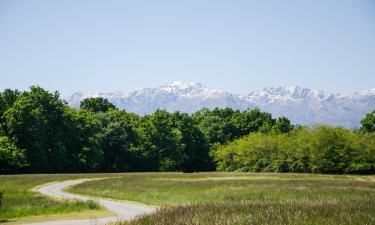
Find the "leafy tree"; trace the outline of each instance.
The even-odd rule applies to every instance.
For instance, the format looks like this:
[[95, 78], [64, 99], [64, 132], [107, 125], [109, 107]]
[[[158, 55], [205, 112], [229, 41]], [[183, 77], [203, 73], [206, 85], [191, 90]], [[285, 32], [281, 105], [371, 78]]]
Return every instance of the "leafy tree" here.
[[262, 112], [257, 108], [256, 109], [244, 111], [245, 112], [236, 112], [231, 119], [231, 123], [236, 127], [238, 131], [236, 137], [241, 137], [245, 135], [247, 135], [252, 132], [263, 131], [261, 132], [266, 133], [270, 131], [275, 122], [270, 113]]
[[349, 168], [347, 170], [348, 173], [366, 174], [370, 174], [375, 172], [375, 132], [369, 133], [363, 133], [359, 132], [354, 134], [352, 141], [355, 147], [355, 151], [353, 153], [353, 158], [350, 162]]
[[184, 113], [176, 112], [172, 114], [174, 125], [180, 132], [182, 136], [180, 141], [183, 143], [183, 148], [181, 154], [183, 155], [182, 159], [183, 158], [180, 169], [185, 172], [201, 171], [208, 170], [214, 170], [213, 163], [209, 156], [209, 146], [203, 134], [198, 127], [198, 125], [192, 117]]
[[103, 153], [103, 159], [102, 169], [106, 171], [136, 171], [138, 166], [138, 161], [140, 160], [139, 143], [139, 139], [135, 125], [137, 118], [134, 114], [131, 114], [124, 111], [111, 110], [106, 113], [97, 114], [96, 116], [101, 122], [102, 129], [99, 135], [99, 143]]
[[241, 137], [250, 133], [260, 131], [265, 133], [270, 132], [275, 122], [272, 118], [271, 114], [262, 112], [258, 109], [249, 110], [242, 112], [228, 108], [221, 109], [217, 108], [213, 110], [203, 109], [198, 111], [192, 116], [199, 122], [199, 126], [203, 133], [204, 133], [207, 140], [210, 145], [214, 145], [216, 143], [222, 144], [235, 139]]
[[209, 115], [209, 116], [204, 117], [199, 126], [203, 133], [204, 133], [207, 140], [210, 144], [219, 143], [224, 143], [234, 138], [233, 130], [235, 129], [233, 125], [228, 121], [218, 116], [213, 115]]
[[143, 151], [147, 153], [147, 157], [148, 163], [150, 167], [149, 169], [153, 171], [177, 171], [181, 169], [181, 165], [184, 157], [182, 153], [184, 148], [184, 144], [181, 140], [183, 136], [180, 130], [176, 127], [174, 125], [171, 114], [164, 110], [157, 110], [153, 115], [147, 116], [142, 120], [140, 135], [141, 133], [142, 147]]
[[375, 139], [374, 133], [356, 133], [343, 128], [334, 128], [326, 126], [319, 126], [312, 128], [305, 128], [292, 131], [288, 133], [254, 133], [217, 147], [213, 154], [218, 170], [231, 171], [235, 170], [240, 171], [256, 171], [301, 172], [334, 173], [375, 173]]
[[21, 149], [25, 149], [27, 160], [30, 165], [30, 170], [34, 172], [54, 172], [61, 171], [66, 167], [67, 149], [63, 142], [65, 134], [63, 129], [64, 109], [65, 105], [59, 98], [59, 93], [50, 93], [37, 86], [33, 86], [29, 92], [24, 92], [16, 101], [5, 113], [6, 123], [9, 134], [13, 139], [16, 145]]
[[361, 130], [365, 131], [366, 132], [375, 132], [375, 109], [374, 111], [366, 115], [361, 121]]
[[94, 113], [86, 110], [79, 110], [65, 107], [64, 114], [64, 134], [63, 140], [69, 152], [67, 159], [66, 166], [65, 171], [72, 171], [89, 172], [100, 171], [103, 160], [103, 151], [100, 146], [98, 136], [101, 130], [101, 126], [100, 121], [96, 118]]
[[116, 109], [116, 107], [110, 102], [106, 99], [101, 97], [98, 97], [94, 98], [87, 98], [81, 101], [80, 106], [81, 109], [85, 109], [96, 113], [99, 112], [106, 112], [110, 110], [111, 109]]
[[4, 115], [5, 111], [11, 107], [21, 94], [18, 90], [5, 89], [3, 92], [0, 92], [0, 131], [3, 132], [1, 133], [6, 135], [7, 133], [7, 129]]
[[293, 130], [293, 126], [288, 118], [284, 117], [278, 117], [276, 121], [273, 127], [272, 126], [272, 131], [278, 133], [287, 133]]
[[61, 100], [58, 93], [51, 93], [33, 85], [30, 90], [22, 93], [8, 89], [0, 94], [0, 173], [31, 172], [91, 172], [102, 171], [109, 172], [132, 171], [181, 171], [188, 172], [214, 170], [213, 158], [219, 170], [290, 172], [349, 173], [375, 173], [375, 146], [374, 117], [375, 111], [367, 115], [362, 121], [361, 132], [326, 126], [319, 126], [311, 128], [298, 125], [294, 126], [285, 116], [274, 120], [270, 114], [256, 109], [241, 111], [228, 108], [202, 109], [191, 115], [178, 112], [170, 113], [164, 110], [158, 110], [151, 115], [141, 116], [116, 109], [108, 100], [101, 98], [90, 98], [82, 101], [81, 109], [73, 109]]
[[314, 136], [312, 140], [311, 167], [312, 172], [329, 173], [340, 173], [344, 172], [349, 165], [353, 157], [354, 148], [355, 148], [351, 139], [352, 134], [347, 130], [343, 128], [333, 128], [326, 126], [318, 126], [314, 131]]
[[313, 138], [311, 128], [299, 128], [298, 130], [294, 130], [290, 131], [290, 133], [283, 137], [282, 141], [287, 144], [282, 146], [287, 148], [287, 152], [288, 170], [283, 172], [310, 172], [310, 165], [311, 161], [310, 157], [312, 149], [311, 139]]
[[235, 112], [235, 111], [229, 108], [220, 109], [216, 108], [211, 111], [207, 109], [203, 109], [195, 113], [193, 116], [198, 123], [199, 128], [200, 128], [209, 144], [224, 143], [235, 138], [237, 132], [234, 124], [230, 122], [231, 118]]
[[23, 168], [27, 166], [25, 158], [24, 151], [16, 147], [15, 144], [10, 141], [8, 137], [2, 136], [0, 136], [0, 174], [22, 172]]

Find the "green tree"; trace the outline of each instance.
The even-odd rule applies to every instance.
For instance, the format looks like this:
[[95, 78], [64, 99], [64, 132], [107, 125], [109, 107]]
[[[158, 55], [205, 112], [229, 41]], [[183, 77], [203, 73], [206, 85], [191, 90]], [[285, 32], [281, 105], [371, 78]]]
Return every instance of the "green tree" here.
[[347, 170], [348, 173], [367, 174], [371, 174], [375, 173], [375, 132], [370, 133], [356, 132], [350, 141], [354, 144], [355, 150], [353, 153], [353, 158], [350, 162], [349, 170], [348, 168]]
[[312, 172], [327, 173], [345, 173], [351, 162], [353, 159], [355, 150], [355, 142], [353, 142], [353, 133], [346, 129], [342, 128], [334, 128], [326, 126], [318, 126], [313, 130], [314, 134], [312, 141], [311, 162], [311, 168]]
[[213, 153], [214, 158], [217, 163], [217, 169], [227, 171], [253, 171], [298, 172], [337, 173], [368, 173], [370, 174], [375, 172], [375, 133], [354, 132], [344, 128], [334, 128], [326, 126], [320, 126], [312, 128], [302, 128], [285, 133], [263, 133], [257, 132], [235, 140], [224, 145], [220, 145]]
[[310, 172], [310, 158], [312, 145], [311, 141], [313, 138], [311, 129], [306, 127], [304, 128], [301, 127], [297, 130], [293, 130], [288, 134], [286, 139], [282, 140], [287, 143], [286, 147], [287, 147], [288, 157], [288, 172]]
[[101, 97], [97, 97], [95, 98], [87, 98], [81, 101], [80, 106], [81, 109], [85, 109], [94, 112], [106, 112], [110, 110], [111, 109], [116, 109], [116, 107], [110, 102], [106, 99]]
[[361, 130], [365, 131], [366, 132], [374, 132], [375, 130], [375, 109], [373, 112], [366, 114], [366, 115], [361, 121]]
[[180, 140], [182, 144], [183, 148], [181, 152], [182, 156], [182, 160], [180, 169], [185, 172], [189, 172], [210, 170], [214, 169], [213, 163], [209, 156], [209, 146], [203, 134], [199, 128], [197, 123], [192, 117], [184, 113], [176, 112], [172, 114], [172, 118], [174, 125], [180, 132], [182, 136]]
[[228, 108], [221, 109], [215, 108], [214, 110], [204, 109], [200, 110], [193, 114], [193, 118], [198, 121], [200, 129], [204, 133], [207, 140], [209, 144], [213, 146], [216, 142], [222, 144], [235, 139], [241, 137], [250, 133], [260, 131], [264, 133], [270, 132], [275, 122], [270, 113], [261, 112], [258, 108], [242, 112]]
[[236, 133], [235, 137], [241, 137], [245, 135], [247, 135], [252, 132], [263, 131], [261, 132], [266, 133], [270, 131], [275, 122], [270, 113], [262, 112], [257, 108], [251, 110], [247, 110], [243, 112], [238, 112], [233, 115], [231, 119], [231, 123], [235, 126], [237, 130], [237, 135]]
[[0, 92], [0, 131], [4, 134], [6, 135], [7, 134], [7, 130], [5, 118], [4, 114], [6, 110], [8, 110], [14, 103], [17, 100], [21, 93], [17, 90], [6, 89], [2, 92]]
[[181, 140], [183, 136], [181, 132], [178, 128], [174, 126], [174, 122], [171, 114], [164, 110], [158, 110], [153, 114], [145, 117], [142, 121], [140, 133], [142, 142], [142, 151], [147, 154], [146, 161], [149, 166], [148, 170], [157, 171], [180, 171], [184, 156], [183, 154], [184, 144]]
[[128, 113], [124, 111], [114, 110], [107, 111], [109, 112], [97, 114], [96, 116], [101, 122], [102, 129], [99, 135], [99, 143], [103, 153], [103, 163], [101, 168], [105, 171], [137, 171], [138, 169], [142, 170], [142, 168], [138, 168], [138, 164], [142, 162], [141, 152], [139, 150], [139, 138], [136, 129], [136, 124], [138, 119], [136, 115]]
[[158, 171], [179, 171], [190, 172], [197, 171], [210, 170], [214, 169], [212, 161], [209, 156], [209, 146], [204, 135], [198, 127], [197, 121], [192, 117], [187, 114], [178, 112], [170, 113], [164, 110], [157, 110], [154, 114], [147, 116], [142, 119], [141, 126], [139, 130], [141, 141], [141, 147], [146, 164], [150, 166], [147, 170]]
[[216, 108], [213, 110], [203, 109], [196, 112], [193, 116], [198, 123], [198, 126], [205, 136], [206, 139], [210, 145], [217, 143], [224, 143], [230, 140], [232, 140], [237, 136], [237, 132], [236, 128], [232, 122], [230, 121], [232, 116], [236, 113], [233, 109], [227, 108], [222, 109]]
[[73, 109], [65, 106], [64, 114], [63, 129], [65, 135], [64, 135], [62, 140], [69, 152], [68, 151], [66, 166], [64, 171], [71, 172], [75, 171], [88, 172], [100, 171], [103, 160], [103, 151], [100, 145], [98, 136], [101, 130], [101, 126], [100, 121], [96, 118], [94, 113], [86, 110]]
[[276, 121], [273, 127], [272, 126], [272, 131], [278, 133], [287, 133], [293, 130], [293, 126], [288, 118], [284, 117], [278, 117]]
[[0, 136], [0, 174], [14, 173], [18, 172], [22, 172], [25, 166], [26, 167], [27, 166], [24, 151], [16, 147], [15, 144], [10, 141], [8, 137], [4, 136]]
[[30, 165], [31, 172], [53, 172], [62, 171], [66, 166], [66, 159], [68, 150], [62, 141], [65, 135], [64, 130], [64, 103], [60, 100], [57, 92], [52, 94], [36, 86], [32, 86], [30, 92], [24, 92], [16, 101], [5, 113], [6, 123], [9, 134], [13, 139], [16, 145], [21, 149], [25, 149], [27, 160]]

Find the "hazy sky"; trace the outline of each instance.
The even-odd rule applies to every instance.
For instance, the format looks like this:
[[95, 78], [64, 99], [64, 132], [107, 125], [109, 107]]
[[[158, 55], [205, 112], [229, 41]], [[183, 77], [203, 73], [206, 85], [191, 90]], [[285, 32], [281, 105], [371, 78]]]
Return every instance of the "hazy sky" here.
[[375, 87], [375, 0], [323, 0], [297, 1], [261, 0], [257, 1], [245, 0], [194, 0], [104, 1], [72, 1], [0, 0], [0, 89], [9, 88], [27, 89], [30, 85], [37, 84], [49, 90], [59, 90], [63, 96], [79, 91], [110, 91], [119, 90], [130, 91], [138, 88], [158, 86], [171, 81], [194, 81], [203, 83], [210, 88], [221, 89], [237, 93], [247, 93], [268, 86], [280, 86], [297, 85], [325, 90], [332, 92], [345, 92], [358, 91]]

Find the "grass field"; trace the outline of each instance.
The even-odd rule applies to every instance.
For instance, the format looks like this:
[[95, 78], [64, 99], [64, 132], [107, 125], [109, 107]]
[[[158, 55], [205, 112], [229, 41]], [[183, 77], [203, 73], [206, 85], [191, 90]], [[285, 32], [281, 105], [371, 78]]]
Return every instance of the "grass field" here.
[[375, 176], [316, 175], [310, 174], [270, 174], [228, 173], [207, 173], [189, 174], [167, 173], [141, 173], [139, 174], [122, 174], [119, 178], [88, 182], [73, 187], [70, 191], [83, 194], [140, 202], [153, 205], [162, 205], [161, 209], [158, 213], [142, 217], [134, 221], [122, 223], [127, 225], [164, 224], [255, 224], [375, 224]]
[[[91, 177], [108, 176], [106, 175], [91, 174], [93, 175], [5, 175], [0, 175], [0, 192], [4, 192], [2, 204], [0, 207], [0, 223], [5, 222], [15, 221], [15, 219], [23, 217], [33, 216], [32, 220], [36, 220], [38, 219], [37, 215], [65, 214], [74, 212], [77, 217], [79, 215], [75, 212], [80, 212], [90, 210], [90, 215], [99, 214], [97, 215], [102, 215], [103, 211], [100, 206], [93, 202], [64, 201], [51, 199], [32, 191], [32, 189], [36, 186], [50, 182]], [[38, 218], [43, 220], [45, 218]]]
[[121, 223], [124, 225], [157, 225], [244, 224], [354, 224], [362, 225], [367, 224], [375, 224], [375, 176], [320, 175], [310, 174], [243, 173], [195, 173], [191, 174], [173, 173], [127, 173], [123, 174], [88, 174], [66, 175], [28, 175], [0, 176], [0, 190], [5, 192], [3, 204], [0, 208], [0, 223], [13, 220], [27, 222], [40, 219], [40, 215], [49, 215], [42, 218], [56, 219], [68, 214], [65, 218], [75, 218], [87, 215], [105, 215], [97, 204], [54, 200], [31, 191], [34, 187], [45, 183], [72, 179], [106, 177], [116, 177], [83, 183], [69, 189], [71, 192], [89, 195], [132, 201], [161, 206], [160, 210], [154, 214], [141, 217], [133, 221]]

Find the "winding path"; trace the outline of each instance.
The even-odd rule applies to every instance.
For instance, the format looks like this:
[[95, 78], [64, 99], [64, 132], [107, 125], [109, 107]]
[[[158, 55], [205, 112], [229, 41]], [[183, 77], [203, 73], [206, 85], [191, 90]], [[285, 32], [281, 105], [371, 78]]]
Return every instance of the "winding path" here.
[[125, 202], [111, 200], [107, 199], [92, 197], [88, 197], [64, 192], [63, 189], [67, 187], [79, 184], [94, 179], [82, 179], [78, 180], [73, 180], [44, 185], [37, 188], [36, 191], [42, 194], [53, 197], [57, 198], [68, 199], [74, 199], [84, 201], [92, 200], [97, 202], [109, 211], [115, 213], [115, 216], [100, 218], [91, 219], [71, 220], [65, 220], [49, 221], [34, 223], [30, 223], [30, 225], [94, 225], [105, 224], [122, 220], [126, 220], [133, 219], [138, 216], [155, 212], [156, 207], [148, 206], [140, 204]]

